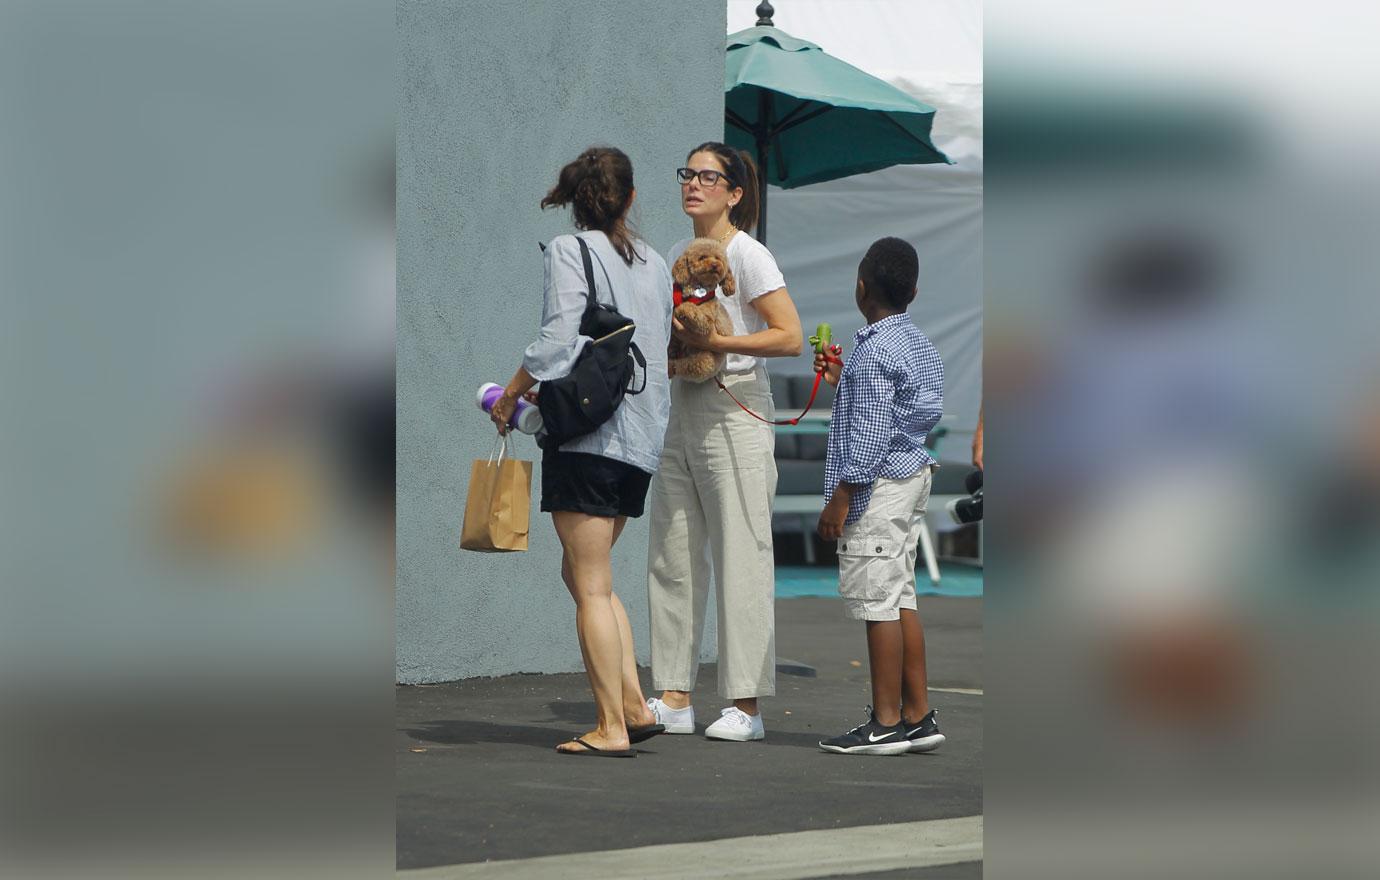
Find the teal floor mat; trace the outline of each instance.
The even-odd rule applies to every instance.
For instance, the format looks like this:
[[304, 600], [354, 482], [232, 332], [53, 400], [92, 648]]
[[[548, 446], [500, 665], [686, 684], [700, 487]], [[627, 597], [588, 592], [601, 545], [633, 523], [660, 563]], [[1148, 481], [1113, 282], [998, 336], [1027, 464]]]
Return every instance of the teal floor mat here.
[[[776, 598], [821, 597], [837, 598], [838, 568], [822, 566], [776, 566]], [[955, 563], [940, 563], [941, 580], [938, 585], [932, 584], [923, 569], [917, 574], [917, 595], [937, 595], [955, 597], [981, 597], [983, 593], [983, 570], [979, 567]]]

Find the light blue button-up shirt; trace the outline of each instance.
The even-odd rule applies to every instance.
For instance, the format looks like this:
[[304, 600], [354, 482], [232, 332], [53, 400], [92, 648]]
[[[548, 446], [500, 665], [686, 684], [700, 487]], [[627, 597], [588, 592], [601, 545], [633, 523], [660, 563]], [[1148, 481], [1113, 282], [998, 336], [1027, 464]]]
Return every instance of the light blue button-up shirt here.
[[854, 347], [843, 368], [834, 401], [827, 448], [825, 497], [828, 502], [840, 481], [861, 486], [852, 497], [846, 524], [854, 523], [866, 511], [876, 478], [903, 479], [914, 475], [935, 462], [923, 443], [942, 415], [944, 368], [938, 353], [929, 339], [914, 325], [908, 314], [902, 313], [863, 327], [855, 336]]
[[[647, 360], [645, 391], [626, 397], [611, 419], [594, 432], [561, 444], [560, 451], [596, 454], [630, 464], [652, 474], [657, 470], [670, 411], [669, 380], [667, 376], [667, 349], [671, 332], [672, 278], [662, 257], [640, 240], [633, 243], [638, 256], [629, 267], [601, 231], [579, 233], [591, 251], [596, 297], [600, 303], [611, 304], [636, 324], [633, 339]], [[568, 375], [589, 337], [579, 335], [580, 320], [586, 306], [586, 278], [576, 235], [561, 235], [552, 240], [545, 251], [544, 307], [539, 338], [526, 348], [522, 364], [534, 378], [544, 381]], [[639, 366], [633, 388], [640, 387], [643, 377]]]

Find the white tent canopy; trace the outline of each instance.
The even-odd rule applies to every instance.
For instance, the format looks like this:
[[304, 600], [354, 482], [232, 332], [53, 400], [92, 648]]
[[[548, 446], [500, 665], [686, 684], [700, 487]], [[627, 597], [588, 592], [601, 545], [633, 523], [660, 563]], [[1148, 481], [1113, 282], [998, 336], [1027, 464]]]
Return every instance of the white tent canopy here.
[[[824, 51], [892, 84], [936, 108], [933, 142], [958, 164], [902, 166], [792, 190], [770, 189], [770, 247], [778, 260], [809, 336], [818, 322], [830, 322], [836, 339], [846, 345], [862, 323], [852, 297], [858, 262], [874, 240], [891, 235], [912, 242], [920, 256], [919, 296], [910, 311], [921, 328], [936, 344], [946, 365], [945, 425], [956, 435], [967, 435], [975, 426], [981, 399], [982, 321], [982, 7], [976, 0], [874, 0], [844, 3], [824, 0], [780, 0], [775, 3], [774, 25], [792, 35], [819, 45]], [[755, 25], [757, 0], [728, 0], [729, 33]], [[772, 372], [806, 374], [809, 360], [773, 361]], [[962, 458], [958, 437], [940, 446], [945, 458]]]

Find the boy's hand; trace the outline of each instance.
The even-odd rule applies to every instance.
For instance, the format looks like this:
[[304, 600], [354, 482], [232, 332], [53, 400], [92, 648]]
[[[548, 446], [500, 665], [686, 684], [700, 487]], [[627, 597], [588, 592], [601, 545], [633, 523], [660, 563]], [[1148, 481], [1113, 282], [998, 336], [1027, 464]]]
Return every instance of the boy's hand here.
[[825, 507], [818, 520], [817, 531], [821, 538], [827, 541], [836, 541], [841, 537], [849, 510], [851, 493], [842, 490], [841, 485], [833, 495], [830, 501]]
[[813, 368], [816, 373], [823, 371], [824, 378], [831, 386], [837, 386], [841, 375], [842, 365], [836, 362], [827, 361], [824, 353], [816, 353], [814, 357]]

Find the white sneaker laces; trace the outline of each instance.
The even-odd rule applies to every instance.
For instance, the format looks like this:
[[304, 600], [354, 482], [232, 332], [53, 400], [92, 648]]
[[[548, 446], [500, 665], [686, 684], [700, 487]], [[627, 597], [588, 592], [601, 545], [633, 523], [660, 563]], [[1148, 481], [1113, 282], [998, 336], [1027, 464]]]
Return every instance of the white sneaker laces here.
[[752, 726], [752, 721], [751, 716], [734, 706], [731, 706], [721, 710], [721, 716], [728, 719], [738, 726], [750, 729]]
[[672, 713], [681, 713], [687, 710], [689, 707], [678, 709], [671, 707], [658, 698], [648, 698], [646, 703], [656, 717], [658, 723], [665, 723], [670, 717]]

